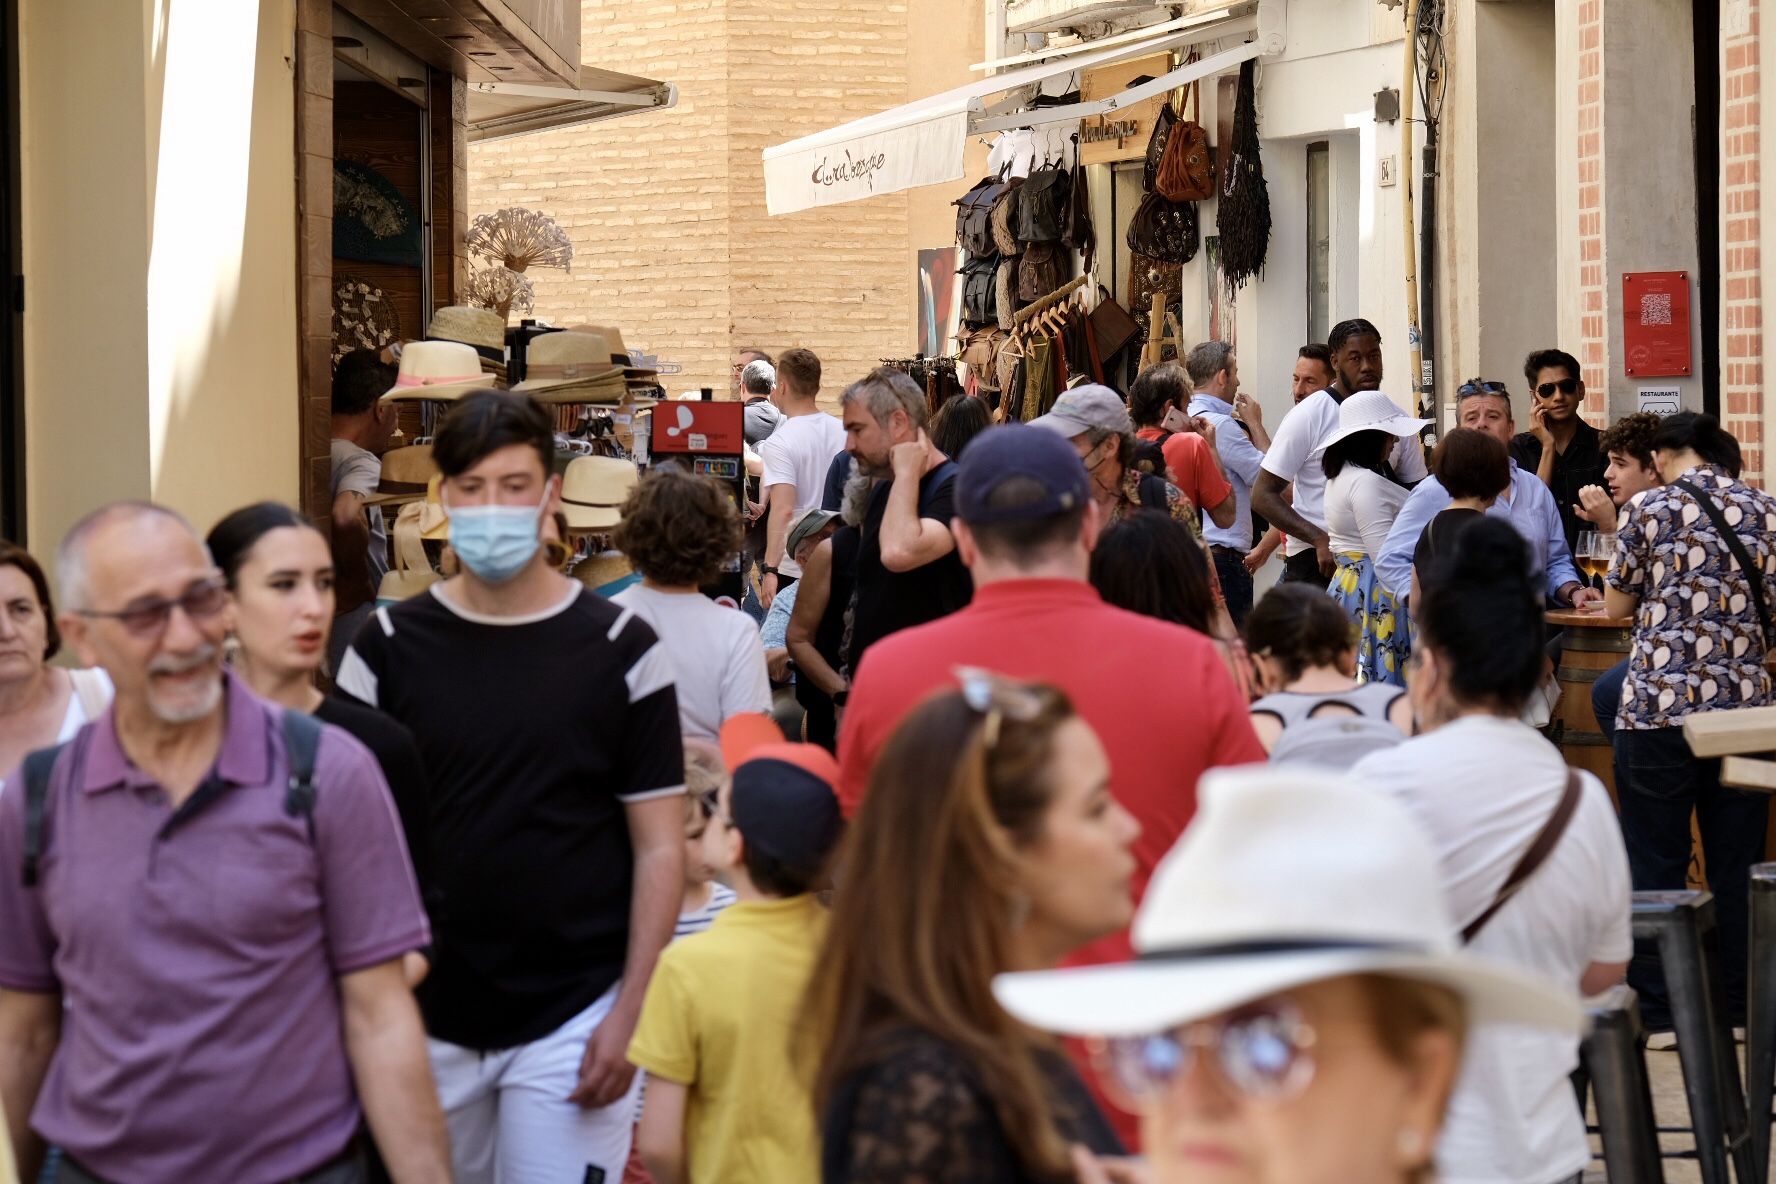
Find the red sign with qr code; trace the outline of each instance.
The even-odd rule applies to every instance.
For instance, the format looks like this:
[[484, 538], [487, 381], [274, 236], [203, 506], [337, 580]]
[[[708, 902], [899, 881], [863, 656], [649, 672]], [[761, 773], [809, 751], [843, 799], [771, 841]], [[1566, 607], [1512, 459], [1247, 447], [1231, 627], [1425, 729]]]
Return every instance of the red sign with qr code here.
[[1686, 271], [1625, 273], [1623, 277], [1624, 374], [1635, 377], [1678, 377], [1692, 374], [1692, 345], [1690, 319], [1690, 277]]

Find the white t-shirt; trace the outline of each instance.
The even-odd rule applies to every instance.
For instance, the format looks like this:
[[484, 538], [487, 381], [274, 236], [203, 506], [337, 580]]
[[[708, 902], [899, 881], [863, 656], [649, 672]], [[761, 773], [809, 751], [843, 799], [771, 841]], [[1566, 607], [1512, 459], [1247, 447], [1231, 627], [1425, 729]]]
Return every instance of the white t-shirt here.
[[[767, 495], [773, 485], [786, 484], [795, 487], [795, 514], [819, 505], [823, 493], [825, 477], [833, 459], [845, 447], [845, 433], [841, 420], [827, 413], [817, 412], [784, 418], [772, 434], [757, 447], [764, 467], [760, 483], [761, 493]], [[784, 554], [777, 566], [785, 577], [799, 578], [801, 571], [791, 555]]]
[[1373, 558], [1379, 555], [1395, 519], [1410, 493], [1407, 488], [1373, 471], [1354, 464], [1346, 464], [1327, 486], [1324, 501], [1325, 524], [1333, 553], [1360, 552]]
[[[1265, 454], [1261, 469], [1294, 484], [1293, 509], [1303, 518], [1322, 529], [1326, 528], [1324, 501], [1327, 483], [1322, 465], [1326, 441], [1340, 429], [1340, 404], [1328, 391], [1320, 391], [1291, 408], [1280, 423]], [[1403, 481], [1412, 485], [1429, 475], [1419, 438], [1409, 437], [1396, 447], [1392, 464]], [[1290, 535], [1286, 542], [1286, 554], [1292, 555], [1312, 549], [1311, 545]]]
[[[381, 462], [379, 457], [350, 441], [334, 438], [331, 442], [331, 490], [335, 499], [342, 492], [352, 492], [368, 498], [379, 490], [381, 476]], [[380, 505], [366, 508], [369, 536], [368, 553], [372, 589], [377, 588], [388, 569], [388, 547], [383, 515]]]
[[83, 725], [97, 718], [111, 702], [115, 694], [114, 685], [108, 674], [100, 667], [69, 670], [73, 686], [66, 712], [55, 743], [64, 743], [72, 739]]
[[758, 626], [740, 610], [723, 607], [702, 594], [665, 593], [637, 583], [612, 597], [613, 602], [632, 610], [654, 629], [670, 661], [676, 683], [681, 729], [685, 735], [716, 740], [722, 723], [733, 714], [771, 711], [771, 697], [767, 669]]
[[[1515, 719], [1469, 716], [1362, 760], [1350, 771], [1353, 778], [1392, 794], [1408, 807], [1427, 833], [1439, 859], [1451, 914], [1462, 927], [1481, 914], [1551, 815], [1563, 790], [1568, 771], [1556, 747]], [[1552, 1184], [1582, 1172], [1591, 1158], [1586, 1133], [1568, 1077], [1577, 1064], [1577, 1041], [1525, 1028], [1490, 1026], [1472, 1031], [1437, 1153], [1442, 1184]], [[1591, 774], [1579, 774], [1584, 784], [1579, 806], [1552, 854], [1477, 936], [1469, 949], [1576, 992], [1590, 962], [1627, 962], [1632, 952], [1629, 872], [1620, 827], [1606, 790]]]

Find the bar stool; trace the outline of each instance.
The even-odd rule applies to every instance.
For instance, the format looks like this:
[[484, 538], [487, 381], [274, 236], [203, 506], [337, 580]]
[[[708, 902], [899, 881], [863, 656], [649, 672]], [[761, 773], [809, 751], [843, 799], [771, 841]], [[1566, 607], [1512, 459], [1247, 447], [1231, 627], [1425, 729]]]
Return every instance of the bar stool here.
[[1757, 1173], [1732, 1034], [1718, 990], [1718, 932], [1712, 895], [1704, 891], [1634, 891], [1631, 912], [1633, 937], [1656, 942], [1668, 996], [1703, 1184], [1750, 1184], [1763, 1178]]
[[1635, 991], [1625, 985], [1618, 985], [1588, 1003], [1591, 1031], [1580, 1046], [1581, 1070], [1595, 1102], [1605, 1167], [1609, 1184], [1664, 1184], [1665, 1180], [1645, 1058], [1645, 1036]]
[[1750, 1136], [1760, 1184], [1766, 1184], [1770, 1155], [1773, 1081], [1776, 1077], [1776, 863], [1759, 863], [1750, 870], [1750, 961], [1748, 972], [1746, 1075]]

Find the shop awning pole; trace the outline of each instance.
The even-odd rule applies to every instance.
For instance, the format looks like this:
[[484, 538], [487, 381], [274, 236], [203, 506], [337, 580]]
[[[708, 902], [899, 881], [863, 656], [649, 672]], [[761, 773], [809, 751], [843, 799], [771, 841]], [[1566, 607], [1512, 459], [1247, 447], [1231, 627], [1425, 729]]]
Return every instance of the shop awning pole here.
[[971, 134], [975, 134], [1061, 122], [1071, 122], [1107, 114], [1133, 105], [1160, 94], [1237, 67], [1246, 61], [1267, 53], [1264, 40], [1254, 40], [1181, 67], [1161, 76], [1101, 100], [1063, 106], [1046, 107], [977, 119], [971, 122]]

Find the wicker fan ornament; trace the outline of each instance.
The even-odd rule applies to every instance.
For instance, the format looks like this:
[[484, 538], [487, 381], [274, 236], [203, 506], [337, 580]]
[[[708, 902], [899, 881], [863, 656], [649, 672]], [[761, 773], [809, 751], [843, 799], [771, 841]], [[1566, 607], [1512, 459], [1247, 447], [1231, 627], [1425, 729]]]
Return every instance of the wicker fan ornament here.
[[401, 327], [399, 313], [383, 290], [355, 276], [340, 274], [335, 277], [332, 324], [332, 360], [336, 364], [346, 353], [362, 349], [380, 349], [399, 338]]
[[466, 237], [467, 250], [487, 262], [521, 274], [531, 265], [571, 270], [573, 247], [566, 233], [548, 215], [516, 206], [476, 217]]
[[498, 265], [472, 270], [465, 291], [465, 299], [471, 305], [496, 311], [503, 317], [509, 317], [512, 311], [527, 313], [534, 310], [534, 286], [531, 280], [513, 269]]

